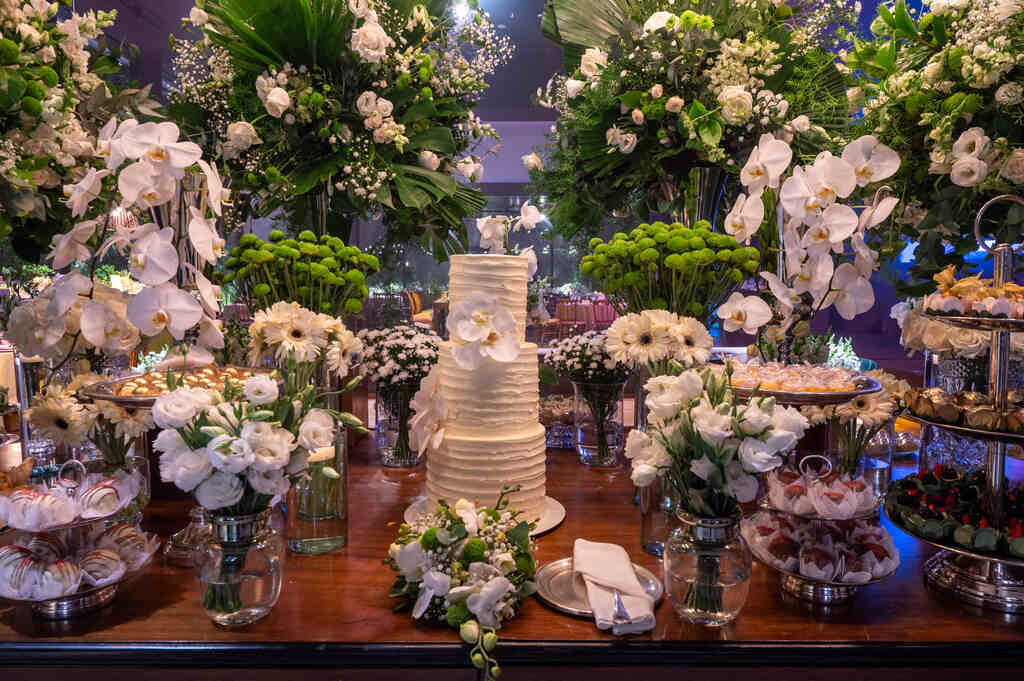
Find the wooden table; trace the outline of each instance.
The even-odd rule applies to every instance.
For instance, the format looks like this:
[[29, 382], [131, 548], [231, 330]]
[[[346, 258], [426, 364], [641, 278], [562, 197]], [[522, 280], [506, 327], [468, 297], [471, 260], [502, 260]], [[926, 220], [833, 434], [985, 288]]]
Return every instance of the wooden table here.
[[[39, 667], [76, 667], [77, 679], [112, 679], [106, 668], [120, 668], [117, 678], [170, 678], [191, 681], [226, 678], [265, 679], [472, 679], [464, 649], [453, 630], [411, 622], [407, 613], [393, 615], [387, 591], [394, 574], [381, 563], [405, 507], [423, 491], [425, 470], [387, 470], [374, 463], [365, 440], [351, 456], [350, 546], [339, 554], [317, 557], [287, 556], [283, 596], [270, 616], [242, 631], [217, 630], [198, 607], [197, 582], [191, 572], [157, 563], [108, 609], [79, 620], [50, 624], [16, 608], [0, 609], [0, 680], [38, 678]], [[849, 607], [827, 613], [781, 597], [775, 572], [755, 563], [749, 599], [737, 621], [721, 630], [705, 630], [682, 622], [666, 600], [657, 610], [657, 626], [648, 634], [619, 639], [597, 630], [591, 621], [563, 616], [531, 598], [501, 632], [498, 654], [508, 679], [620, 679], [642, 669], [637, 679], [679, 678], [679, 667], [696, 667], [701, 679], [752, 678], [871, 678], [932, 680], [963, 677], [967, 668], [986, 667], [986, 677], [1002, 671], [1017, 678], [1024, 659], [1024, 625], [991, 612], [979, 614], [925, 590], [920, 565], [931, 549], [897, 530], [892, 530], [903, 559], [898, 572], [888, 581], [862, 589]], [[621, 543], [636, 561], [660, 574], [660, 562], [639, 549], [639, 512], [633, 504], [628, 469], [601, 471], [584, 469], [570, 451], [548, 452], [548, 490], [568, 509], [565, 523], [536, 542], [539, 563], [570, 555], [575, 537]], [[164, 534], [182, 525], [187, 503], [157, 502], [151, 507], [147, 525]], [[270, 667], [305, 668], [303, 675], [259, 672]]]

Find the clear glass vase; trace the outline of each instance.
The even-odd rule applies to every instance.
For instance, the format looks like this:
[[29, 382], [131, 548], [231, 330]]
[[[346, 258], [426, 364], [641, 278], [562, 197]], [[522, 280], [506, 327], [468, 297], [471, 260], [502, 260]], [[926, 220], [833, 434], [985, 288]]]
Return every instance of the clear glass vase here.
[[668, 598], [681, 618], [696, 624], [711, 627], [723, 626], [737, 617], [747, 599], [752, 565], [752, 556], [739, 531], [740, 514], [725, 518], [702, 518], [679, 510], [680, 526], [673, 530], [666, 541], [663, 559], [663, 576]]
[[665, 482], [663, 478], [658, 477], [651, 485], [637, 488], [637, 501], [641, 514], [641, 546], [646, 553], [659, 557], [663, 556], [665, 541], [671, 530], [678, 524], [677, 513], [679, 498], [673, 487]]
[[270, 509], [260, 513], [242, 516], [210, 516], [211, 532], [196, 552], [196, 564], [201, 604], [205, 613], [216, 625], [227, 628], [244, 627], [267, 616], [278, 601], [282, 587], [285, 548], [283, 539], [270, 521]]
[[585, 383], [573, 381], [574, 395], [574, 425], [576, 449], [582, 463], [592, 467], [613, 467], [617, 465], [624, 448], [624, 433], [622, 411], [623, 392], [626, 382], [608, 383]]
[[317, 555], [339, 551], [347, 545], [347, 492], [348, 470], [346, 451], [346, 431], [339, 427], [333, 446], [320, 449], [310, 454], [307, 471], [294, 483], [289, 491], [286, 504], [287, 518], [286, 533], [288, 549], [298, 554]]
[[376, 420], [375, 441], [384, 467], [403, 468], [417, 467], [420, 460], [419, 453], [411, 448], [409, 423], [413, 415], [410, 403], [417, 390], [410, 388], [404, 388], [383, 390], [378, 388], [375, 408]]

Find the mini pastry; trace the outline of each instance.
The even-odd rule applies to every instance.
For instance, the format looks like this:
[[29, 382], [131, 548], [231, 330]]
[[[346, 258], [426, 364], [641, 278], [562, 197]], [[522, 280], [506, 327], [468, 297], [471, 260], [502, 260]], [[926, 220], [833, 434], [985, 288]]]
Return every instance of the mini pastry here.
[[82, 557], [79, 562], [79, 567], [95, 582], [102, 582], [118, 572], [122, 567], [123, 563], [117, 552], [107, 549], [96, 549]]
[[11, 544], [0, 547], [0, 580], [5, 580], [6, 576], [15, 564], [25, 558], [31, 558], [32, 554], [27, 548]]
[[80, 495], [79, 500], [81, 507], [81, 516], [86, 517], [98, 517], [108, 515], [115, 512], [120, 505], [120, 496], [115, 486], [118, 481], [114, 478], [108, 478], [98, 482]]
[[103, 531], [97, 540], [96, 545], [103, 547], [110, 547], [123, 556], [131, 557], [145, 550], [145, 538], [134, 526], [123, 523], [112, 526]]
[[39, 583], [44, 569], [44, 564], [28, 554], [13, 564], [7, 572], [6, 579], [6, 584], [10, 592], [22, 598], [30, 597], [32, 593]]
[[68, 561], [57, 561], [46, 567], [42, 574], [40, 581], [40, 595], [44, 598], [54, 598], [72, 593], [78, 589], [82, 578], [82, 572], [76, 564]]
[[70, 549], [67, 538], [65, 533], [58, 532], [56, 533], [44, 533], [34, 534], [26, 547], [35, 557], [48, 563], [51, 563], [64, 558], [68, 555]]

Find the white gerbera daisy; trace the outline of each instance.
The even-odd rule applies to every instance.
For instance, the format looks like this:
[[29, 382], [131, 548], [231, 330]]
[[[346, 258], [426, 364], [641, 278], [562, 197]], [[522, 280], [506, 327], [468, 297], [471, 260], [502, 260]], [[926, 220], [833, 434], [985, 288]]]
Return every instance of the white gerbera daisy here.
[[141, 436], [155, 427], [151, 411], [147, 409], [122, 408], [110, 402], [102, 401], [99, 407], [100, 414], [115, 425], [115, 434], [125, 440], [133, 439]]
[[78, 446], [84, 442], [93, 424], [93, 420], [83, 407], [71, 398], [65, 397], [45, 397], [28, 411], [28, 418], [32, 427], [42, 435], [59, 445]]
[[873, 393], [875, 394], [862, 395], [848, 402], [838, 405], [835, 409], [836, 417], [847, 422], [857, 420], [866, 427], [874, 427], [880, 425], [893, 417], [894, 406], [885, 393]]
[[270, 310], [270, 318], [264, 330], [267, 345], [274, 350], [278, 361], [283, 361], [293, 353], [297, 362], [315, 361], [327, 343], [326, 331], [318, 321], [316, 314], [296, 304], [275, 303]]
[[633, 313], [620, 317], [607, 330], [606, 350], [616, 361], [637, 366], [659, 361], [668, 357], [671, 350], [670, 326], [654, 322], [656, 318], [642, 314]]
[[326, 359], [328, 370], [343, 378], [348, 375], [354, 362], [363, 349], [363, 343], [350, 331], [342, 327], [336, 336], [335, 340], [330, 343], [327, 350]]
[[671, 328], [671, 337], [676, 348], [675, 357], [687, 368], [706, 364], [710, 358], [713, 343], [713, 339], [703, 324], [691, 317], [682, 317], [676, 325]]

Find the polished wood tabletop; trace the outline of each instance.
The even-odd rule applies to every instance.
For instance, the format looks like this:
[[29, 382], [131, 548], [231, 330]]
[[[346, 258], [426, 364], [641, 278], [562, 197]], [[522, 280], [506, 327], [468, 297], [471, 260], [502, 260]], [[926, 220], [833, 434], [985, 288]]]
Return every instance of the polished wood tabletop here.
[[[405, 508], [425, 491], [425, 466], [410, 470], [382, 468], [366, 439], [350, 454], [349, 547], [335, 554], [315, 557], [287, 556], [282, 598], [268, 617], [242, 630], [218, 630], [201, 611], [194, 573], [156, 561], [141, 578], [103, 611], [65, 622], [49, 622], [34, 617], [25, 608], [0, 607], [0, 665], [39, 664], [143, 664], [156, 653], [165, 664], [199, 666], [297, 664], [407, 665], [465, 665], [465, 651], [450, 628], [411, 622], [408, 612], [394, 615], [387, 592], [395, 574], [381, 563]], [[715, 631], [683, 623], [666, 600], [656, 609], [656, 627], [647, 634], [618, 638], [596, 629], [591, 620], [562, 615], [532, 597], [500, 632], [504, 663], [611, 664], [683, 663], [705, 665], [726, 663], [792, 666], [826, 659], [833, 666], [906, 666], [911, 659], [924, 666], [995, 664], [1019, 667], [1024, 660], [1024, 623], [993, 612], [982, 612], [949, 601], [924, 587], [920, 565], [933, 549], [890, 526], [903, 562], [890, 580], [862, 588], [848, 606], [828, 611], [782, 597], [777, 572], [755, 562], [748, 601], [736, 622]], [[548, 493], [566, 506], [567, 518], [557, 529], [535, 540], [539, 564], [568, 556], [577, 537], [622, 544], [636, 562], [660, 574], [660, 561], [640, 550], [640, 519], [627, 466], [602, 470], [584, 468], [571, 451], [551, 450], [548, 455]], [[189, 500], [153, 502], [144, 524], [165, 536], [183, 525]]]

